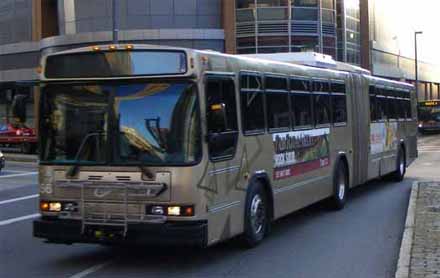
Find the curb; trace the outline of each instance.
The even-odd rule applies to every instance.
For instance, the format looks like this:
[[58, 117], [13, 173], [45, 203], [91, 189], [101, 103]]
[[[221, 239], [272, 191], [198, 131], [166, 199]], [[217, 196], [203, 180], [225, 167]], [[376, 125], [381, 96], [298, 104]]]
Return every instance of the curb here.
[[419, 184], [417, 181], [413, 183], [410, 196], [404, 230], [401, 244], [399, 256], [397, 267], [395, 275], [395, 278], [408, 278], [409, 276], [411, 257], [411, 253], [415, 223], [416, 203], [419, 191]]
[[33, 163], [37, 163], [38, 159], [36, 155], [30, 155], [18, 154], [4, 153], [5, 159], [6, 159], [6, 163], [8, 163], [8, 161], [15, 162], [24, 162], [29, 163], [29, 162]]

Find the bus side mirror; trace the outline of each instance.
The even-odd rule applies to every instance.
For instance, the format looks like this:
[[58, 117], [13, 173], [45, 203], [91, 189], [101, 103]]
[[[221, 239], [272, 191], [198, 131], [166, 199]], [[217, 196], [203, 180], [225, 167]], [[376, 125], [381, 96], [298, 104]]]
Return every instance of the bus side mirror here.
[[26, 122], [27, 117], [26, 108], [26, 100], [27, 96], [25, 95], [20, 95], [20, 94], [14, 96], [12, 104], [12, 111], [13, 117], [19, 119], [20, 122], [22, 123]]

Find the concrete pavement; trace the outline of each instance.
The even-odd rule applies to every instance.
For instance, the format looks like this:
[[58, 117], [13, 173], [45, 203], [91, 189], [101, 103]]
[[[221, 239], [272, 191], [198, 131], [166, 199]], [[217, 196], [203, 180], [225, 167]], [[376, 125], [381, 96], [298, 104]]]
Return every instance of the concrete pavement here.
[[[357, 188], [351, 192], [346, 208], [341, 211], [328, 211], [319, 203], [281, 219], [274, 224], [273, 233], [260, 247], [250, 250], [243, 250], [237, 240], [232, 240], [205, 250], [197, 250], [178, 248], [141, 247], [137, 248], [112, 248], [94, 245], [75, 244], [70, 246], [46, 244], [43, 240], [32, 238], [32, 219], [26, 219], [0, 226], [0, 277], [214, 277], [302, 277], [306, 278], [325, 277], [375, 278], [392, 277], [395, 272], [410, 190], [414, 180], [432, 179], [440, 174], [436, 166], [430, 164], [440, 155], [427, 148], [420, 152], [420, 159], [408, 169], [407, 178], [401, 183], [375, 181]], [[18, 199], [37, 194], [37, 176], [29, 173], [36, 172], [36, 167], [10, 163], [0, 176], [0, 199], [0, 222], [31, 215], [37, 213], [38, 198]], [[421, 138], [421, 146], [440, 145], [440, 136]], [[14, 177], [12, 171], [24, 171], [30, 175]], [[10, 199], [18, 201], [4, 203]], [[19, 185], [16, 179], [22, 179]]]

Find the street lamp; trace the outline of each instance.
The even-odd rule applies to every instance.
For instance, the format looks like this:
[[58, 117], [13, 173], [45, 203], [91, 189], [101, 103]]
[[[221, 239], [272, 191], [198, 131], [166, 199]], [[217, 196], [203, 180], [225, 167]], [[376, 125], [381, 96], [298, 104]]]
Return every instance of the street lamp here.
[[414, 34], [415, 52], [415, 78], [416, 96], [416, 97], [418, 101], [419, 94], [418, 90], [419, 86], [418, 82], [418, 59], [417, 42], [417, 35], [420, 35], [424, 33], [421, 31], [415, 31]]
[[117, 13], [116, 0], [113, 0], [112, 3], [112, 18], [113, 40], [112, 38], [113, 44], [117, 44], [118, 42], [118, 31], [117, 17]]

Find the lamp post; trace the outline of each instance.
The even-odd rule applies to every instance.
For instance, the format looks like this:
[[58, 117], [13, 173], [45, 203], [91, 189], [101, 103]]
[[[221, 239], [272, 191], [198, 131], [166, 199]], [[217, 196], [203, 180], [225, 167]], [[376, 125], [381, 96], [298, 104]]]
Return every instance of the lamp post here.
[[118, 29], [117, 18], [117, 14], [116, 1], [118, 0], [112, 0], [112, 18], [113, 40], [112, 38], [113, 44], [117, 44], [118, 42]]
[[415, 31], [414, 34], [415, 52], [415, 78], [416, 94], [417, 101], [419, 97], [419, 91], [418, 71], [418, 58], [417, 41], [417, 36], [423, 34], [423, 32], [421, 31]]

